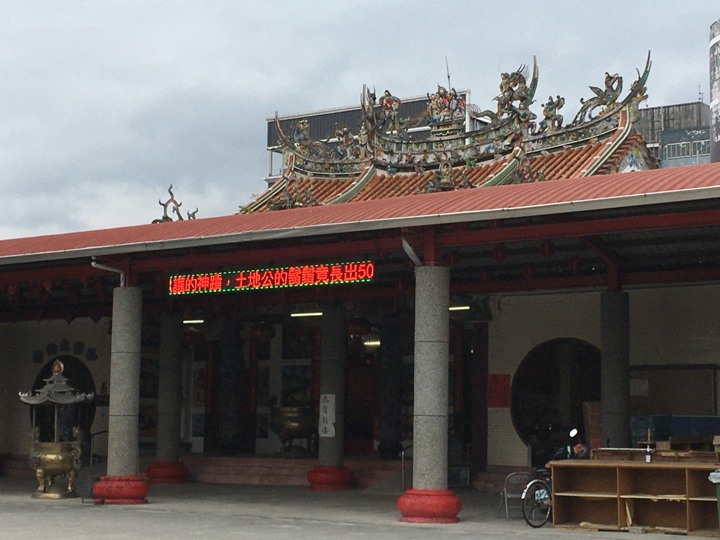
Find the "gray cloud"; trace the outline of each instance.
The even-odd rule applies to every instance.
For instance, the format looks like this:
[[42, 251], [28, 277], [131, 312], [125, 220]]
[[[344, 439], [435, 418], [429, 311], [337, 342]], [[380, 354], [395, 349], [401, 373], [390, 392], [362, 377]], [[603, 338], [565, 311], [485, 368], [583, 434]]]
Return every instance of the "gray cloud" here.
[[566, 115], [572, 115], [581, 97], [589, 97], [588, 85], [601, 85], [604, 71], [617, 71], [629, 82], [652, 49], [653, 68], [649, 83], [649, 106], [696, 101], [699, 88], [708, 102], [708, 27], [720, 16], [714, 0], [699, 0], [678, 6], [644, 0], [631, 3], [609, 0], [601, 5], [573, 1], [451, 4], [422, 0], [409, 3], [363, 2], [126, 2], [5, 2], [0, 30], [0, 182], [4, 210], [0, 216], [0, 238], [146, 223], [162, 214], [158, 202], [172, 182], [185, 210], [200, 208], [199, 217], [231, 213], [263, 188], [266, 171], [265, 120], [277, 111], [282, 115], [357, 104], [363, 83], [405, 97], [421, 95], [446, 82], [445, 60], [447, 56], [454, 87], [472, 89], [472, 101], [483, 108], [491, 108], [501, 72], [511, 70], [537, 56], [541, 75], [537, 98], [560, 93], [567, 98]]

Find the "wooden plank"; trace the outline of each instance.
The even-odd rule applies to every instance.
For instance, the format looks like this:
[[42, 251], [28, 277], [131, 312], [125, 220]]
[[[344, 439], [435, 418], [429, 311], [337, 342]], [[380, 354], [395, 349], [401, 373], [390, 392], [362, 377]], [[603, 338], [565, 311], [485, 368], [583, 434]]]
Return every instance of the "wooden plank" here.
[[[720, 457], [717, 452], [691, 449], [690, 445], [684, 444], [684, 448], [674, 449], [660, 449], [660, 443], [657, 443], [658, 448], [651, 451], [653, 464], [668, 462], [679, 462], [683, 463], [687, 462], [700, 463], [718, 463]], [[613, 462], [621, 461], [642, 462], [644, 463], [646, 451], [645, 446], [641, 448], [599, 448], [591, 450], [591, 461], [596, 462], [608, 461]]]
[[[615, 461], [593, 460], [564, 460], [562, 461], [551, 461], [549, 466], [561, 468], [593, 468], [646, 469], [657, 469], [702, 470], [710, 472], [715, 471], [720, 465], [706, 462], [690, 461], [664, 462], [658, 462], [646, 463], [643, 461]], [[713, 456], [715, 456], [715, 452], [710, 452]]]
[[651, 533], [674, 534], [683, 534], [681, 535], [687, 534], [687, 530], [683, 528], [674, 527], [652, 526], [643, 526], [642, 528], [645, 533]]
[[691, 536], [710, 537], [720, 538], [720, 529], [697, 529], [690, 532]]
[[591, 492], [569, 491], [565, 491], [563, 492], [554, 492], [553, 495], [560, 497], [568, 497], [591, 498], [603, 499], [610, 498], [616, 498], [618, 493], [612, 492]]
[[626, 528], [620, 527], [615, 524], [609, 523], [596, 523], [584, 521], [577, 523], [567, 523], [556, 525], [553, 527], [574, 530], [582, 530], [586, 531], [591, 530], [598, 531], [610, 531], [614, 532], [627, 530]]
[[688, 499], [685, 494], [652, 494], [632, 493], [630, 494], [625, 494], [618, 496], [622, 499], [645, 499], [655, 501], [671, 501], [684, 502]]

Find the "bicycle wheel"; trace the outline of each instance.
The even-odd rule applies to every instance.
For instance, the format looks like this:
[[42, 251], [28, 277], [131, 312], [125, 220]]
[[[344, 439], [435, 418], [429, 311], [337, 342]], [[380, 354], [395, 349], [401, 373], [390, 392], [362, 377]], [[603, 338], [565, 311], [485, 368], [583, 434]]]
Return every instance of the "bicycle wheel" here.
[[522, 509], [524, 518], [528, 525], [534, 528], [542, 527], [549, 519], [551, 511], [551, 498], [549, 486], [544, 480], [534, 480], [528, 484], [523, 493], [522, 502]]

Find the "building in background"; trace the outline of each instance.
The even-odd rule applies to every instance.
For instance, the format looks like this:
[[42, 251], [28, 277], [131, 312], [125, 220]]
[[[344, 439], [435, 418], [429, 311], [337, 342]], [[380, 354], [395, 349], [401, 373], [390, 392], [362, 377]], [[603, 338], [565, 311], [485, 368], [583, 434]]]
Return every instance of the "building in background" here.
[[720, 161], [720, 19], [711, 25], [709, 47], [710, 102], [712, 134], [711, 132], [712, 140], [711, 159], [714, 163]]
[[648, 149], [658, 161], [661, 168], [706, 163], [710, 162], [710, 106], [702, 101], [696, 102], [645, 108], [640, 110], [640, 117], [636, 127], [646, 140]]
[[634, 125], [646, 140], [648, 149], [657, 160], [661, 168], [681, 166], [720, 161], [720, 19], [710, 26], [709, 60], [710, 104], [704, 103], [702, 93], [697, 102], [668, 105], [641, 109], [639, 121]]

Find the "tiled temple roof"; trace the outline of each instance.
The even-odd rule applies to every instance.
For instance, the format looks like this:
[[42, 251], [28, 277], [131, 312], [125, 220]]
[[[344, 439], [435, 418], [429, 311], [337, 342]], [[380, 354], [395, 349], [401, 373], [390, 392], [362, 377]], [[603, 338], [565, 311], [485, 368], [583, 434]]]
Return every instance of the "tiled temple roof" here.
[[632, 128], [638, 105], [646, 97], [644, 84], [650, 69], [649, 57], [645, 70], [633, 84], [627, 97], [618, 102], [623, 79], [606, 74], [605, 89], [591, 87], [596, 97], [581, 101], [582, 106], [572, 122], [563, 127], [563, 119], [557, 113], [564, 103], [562, 98], [550, 99], [543, 110], [544, 118], [540, 124], [531, 119], [537, 117], [528, 110], [537, 81], [537, 67], [534, 65], [532, 80], [525, 71], [502, 76], [505, 92], [496, 112], [467, 107], [471, 117], [487, 122], [473, 132], [465, 130], [466, 114], [458, 114], [458, 108], [439, 110], [436, 93], [427, 97], [431, 129], [430, 136], [421, 141], [406, 136], [392, 108], [400, 102], [387, 92], [376, 105], [375, 96], [368, 92], [361, 105], [365, 114], [362, 135], [354, 137], [346, 127], [338, 130], [334, 141], [312, 141], [307, 138], [307, 124], [299, 123], [290, 136], [277, 127], [286, 148], [286, 166], [283, 178], [242, 209], [240, 213], [253, 213], [279, 209], [391, 198], [431, 192], [483, 187], [494, 185], [558, 180], [618, 172], [628, 165], [628, 156], [633, 155], [633, 168], [656, 168], [657, 164], [646, 148], [643, 138]]
[[344, 205], [328, 205], [271, 212], [259, 212], [248, 215], [236, 215], [24, 238], [0, 240], [0, 266], [32, 261], [43, 261], [128, 253], [141, 253], [190, 247], [284, 239], [354, 230], [375, 230], [406, 226], [419, 226], [436, 223], [464, 223], [472, 221], [612, 208], [656, 205], [670, 201], [720, 200], [720, 163], [707, 164], [622, 174], [609, 174], [594, 178], [576, 178], [569, 181], [554, 181], [428, 194], [354, 202]]

